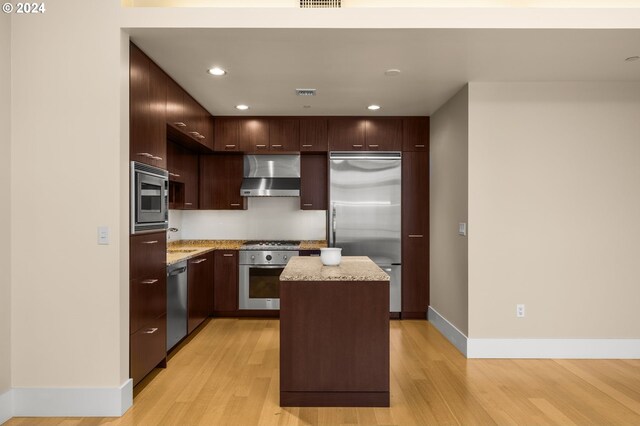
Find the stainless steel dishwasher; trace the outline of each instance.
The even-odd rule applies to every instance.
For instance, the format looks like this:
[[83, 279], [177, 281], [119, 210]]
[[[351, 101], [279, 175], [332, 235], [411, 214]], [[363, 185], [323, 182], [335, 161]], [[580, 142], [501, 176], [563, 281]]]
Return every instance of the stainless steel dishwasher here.
[[167, 267], [167, 340], [166, 347], [168, 351], [187, 335], [187, 261], [183, 261]]

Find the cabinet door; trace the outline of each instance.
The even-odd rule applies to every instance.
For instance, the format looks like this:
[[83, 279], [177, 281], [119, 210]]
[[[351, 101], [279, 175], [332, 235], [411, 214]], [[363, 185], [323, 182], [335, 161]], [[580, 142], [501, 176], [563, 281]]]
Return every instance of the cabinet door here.
[[242, 118], [238, 120], [238, 133], [240, 148], [241, 151], [246, 152], [255, 152], [268, 151], [269, 147], [269, 120], [262, 118]]
[[304, 118], [300, 119], [300, 135], [299, 150], [302, 152], [326, 152], [328, 149], [328, 120], [325, 118], [317, 118]]
[[220, 209], [227, 210], [232, 209], [239, 210], [246, 209], [246, 198], [240, 196], [240, 190], [243, 178], [243, 155], [239, 154], [214, 154], [210, 155], [200, 155], [199, 208], [205, 210]]
[[300, 203], [301, 210], [327, 210], [327, 187], [328, 183], [327, 172], [328, 162], [326, 154], [303, 154], [301, 158], [300, 170], [301, 174]]
[[402, 179], [402, 252], [403, 259], [402, 266], [402, 317], [424, 318], [429, 302], [429, 191], [429, 163], [428, 152], [404, 152], [403, 156]]
[[188, 333], [192, 332], [208, 317], [210, 305], [209, 296], [209, 289], [213, 283], [214, 259], [208, 254], [193, 258], [188, 261], [188, 301], [187, 305], [188, 315], [187, 329]]
[[184, 178], [185, 178], [183, 169], [184, 167], [182, 153], [183, 148], [179, 145], [171, 140], [167, 140], [166, 154], [167, 156], [167, 168], [169, 175], [169, 180], [173, 182], [184, 182]]
[[214, 278], [214, 307], [215, 311], [229, 312], [236, 311], [238, 307], [238, 252], [230, 250], [215, 251]]
[[147, 374], [157, 366], [166, 367], [166, 315], [162, 315], [135, 333], [130, 336], [130, 374], [132, 378], [134, 386], [140, 382]]
[[429, 143], [429, 134], [430, 130], [429, 126], [430, 122], [429, 117], [411, 117], [403, 119], [403, 151], [428, 151]]
[[402, 148], [402, 120], [395, 118], [378, 118], [376, 119], [368, 119], [366, 122], [366, 146], [368, 151], [400, 151]]
[[154, 275], [160, 269], [166, 268], [166, 231], [160, 231], [162, 232], [133, 235], [130, 238], [130, 279], [137, 279], [158, 278]]
[[152, 61], [150, 61], [150, 77], [149, 81], [150, 89], [150, 149], [155, 158], [155, 166], [166, 169], [167, 165], [166, 152], [166, 112], [167, 90], [167, 75]]
[[166, 268], [163, 264], [158, 270], [148, 276], [150, 278], [130, 280], [130, 333], [134, 333], [143, 327], [151, 323], [155, 318], [166, 313]]
[[281, 151], [286, 152], [297, 152], [299, 149], [299, 143], [300, 133], [299, 120], [291, 118], [274, 118], [269, 120], [269, 147], [270, 151], [275, 152]]
[[167, 123], [177, 128], [182, 129], [186, 128], [185, 117], [185, 93], [181, 87], [174, 81], [170, 78], [167, 78]]
[[200, 132], [202, 137], [200, 139], [200, 143], [209, 149], [213, 151], [214, 149], [214, 138], [213, 121], [213, 117], [205, 110], [203, 110], [202, 123]]
[[130, 43], [130, 74], [129, 78], [130, 86], [130, 156], [131, 160], [137, 161], [149, 164], [155, 165], [155, 161], [151, 159], [152, 153], [152, 146], [150, 146], [150, 114], [149, 91], [149, 72], [150, 62], [148, 57], [134, 45]]
[[188, 210], [191, 209], [197, 209], [199, 205], [199, 165], [198, 154], [183, 148], [182, 155], [182, 171], [184, 178], [184, 203], [183, 208]]
[[215, 151], [240, 151], [239, 141], [238, 143], [239, 120], [236, 118], [229, 118], [226, 117], [222, 118], [214, 118], [214, 145]]
[[351, 118], [335, 118], [329, 119], [328, 126], [328, 143], [330, 151], [340, 151], [365, 150], [365, 127], [366, 123], [365, 119], [349, 117]]

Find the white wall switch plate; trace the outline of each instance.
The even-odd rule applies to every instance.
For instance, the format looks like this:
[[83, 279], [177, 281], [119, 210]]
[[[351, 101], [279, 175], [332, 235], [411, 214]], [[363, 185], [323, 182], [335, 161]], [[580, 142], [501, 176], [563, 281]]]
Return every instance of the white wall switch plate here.
[[520, 318], [525, 317], [525, 305], [523, 304], [517, 304], [516, 307], [516, 316]]
[[467, 235], [467, 224], [465, 223], [459, 223], [458, 234], [458, 235], [465, 236]]
[[110, 243], [109, 240], [109, 227], [107, 226], [99, 226], [98, 229], [98, 244], [101, 245], [107, 245]]

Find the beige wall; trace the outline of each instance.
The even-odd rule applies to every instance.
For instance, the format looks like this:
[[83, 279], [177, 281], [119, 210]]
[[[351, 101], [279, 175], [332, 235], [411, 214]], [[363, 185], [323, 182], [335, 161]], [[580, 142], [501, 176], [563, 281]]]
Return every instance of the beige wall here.
[[[121, 385], [126, 376], [126, 316], [127, 296], [122, 292], [128, 287], [122, 280], [126, 273], [123, 233], [125, 212], [123, 182], [126, 177], [126, 155], [121, 148], [121, 35], [118, 23], [120, 6], [118, 1], [85, 2], [57, 1], [42, 15], [22, 17], [13, 21], [12, 71], [13, 111], [12, 170], [12, 257], [13, 325], [12, 350], [14, 387], [113, 387]], [[99, 225], [111, 226], [111, 245], [97, 246], [97, 229]]]
[[[597, 83], [560, 82], [556, 83], [470, 83], [469, 135], [469, 338], [640, 338], [638, 266], [640, 252], [640, 83]], [[515, 318], [517, 303], [526, 304], [526, 318]]]
[[11, 359], [10, 355], [11, 337], [11, 216], [11, 186], [10, 182], [11, 174], [11, 81], [10, 68], [11, 20], [10, 15], [2, 13], [0, 17], [0, 182], [3, 201], [0, 210], [0, 272], [1, 270], [0, 280], [0, 395], [11, 387]]
[[430, 306], [462, 332], [468, 334], [468, 247], [467, 238], [458, 235], [458, 223], [467, 221], [468, 211], [468, 87], [467, 85], [431, 116], [430, 158]]

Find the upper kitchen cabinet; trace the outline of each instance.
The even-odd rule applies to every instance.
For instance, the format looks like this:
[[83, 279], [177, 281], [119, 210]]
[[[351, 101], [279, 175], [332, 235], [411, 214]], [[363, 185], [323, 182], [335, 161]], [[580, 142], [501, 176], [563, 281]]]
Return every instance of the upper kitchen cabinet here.
[[190, 149], [202, 152], [211, 152], [214, 146], [213, 139], [214, 137], [212, 119], [209, 113], [201, 106], [171, 78], [167, 77], [167, 103], [166, 125], [169, 138]]
[[301, 155], [300, 162], [301, 181], [300, 196], [300, 208], [303, 210], [327, 210], [328, 199], [328, 193], [327, 189], [328, 183], [328, 160], [326, 154], [312, 154], [311, 153]]
[[166, 118], [166, 76], [142, 51], [133, 44], [130, 44], [130, 156], [131, 160], [140, 162], [166, 169], [166, 133], [164, 122]]
[[273, 152], [297, 152], [300, 148], [300, 120], [292, 118], [273, 118], [269, 120], [269, 150]]
[[254, 152], [269, 151], [269, 120], [265, 118], [240, 118], [238, 121], [238, 134], [240, 150], [244, 152]]
[[427, 151], [429, 144], [429, 134], [430, 130], [429, 123], [430, 125], [429, 117], [409, 117], [402, 120], [403, 128], [403, 134], [402, 151]]
[[198, 154], [168, 139], [167, 144], [167, 157], [169, 177], [170, 184], [169, 189], [169, 199], [170, 209], [197, 209], [199, 196], [198, 185], [199, 165]]
[[199, 194], [199, 208], [205, 210], [242, 210], [247, 208], [247, 203], [246, 198], [240, 195], [240, 190], [243, 178], [243, 155], [239, 154], [213, 154], [213, 155], [200, 155]]
[[366, 119], [365, 136], [366, 149], [370, 151], [398, 151], [402, 150], [402, 120], [397, 118], [375, 118], [375, 119]]
[[328, 119], [320, 117], [312, 117], [310, 118], [301, 118], [299, 121], [299, 152], [324, 152], [328, 151]]
[[428, 267], [429, 249], [429, 161], [428, 152], [404, 152], [402, 168], [402, 312], [403, 318], [419, 318], [424, 319], [429, 303], [429, 271]]
[[240, 151], [240, 147], [238, 138], [239, 136], [239, 119], [234, 117], [216, 117], [214, 120], [214, 147], [215, 151]]
[[331, 151], [342, 151], [365, 150], [365, 136], [366, 120], [362, 118], [348, 117], [343, 118], [333, 118], [328, 120], [328, 146]]

